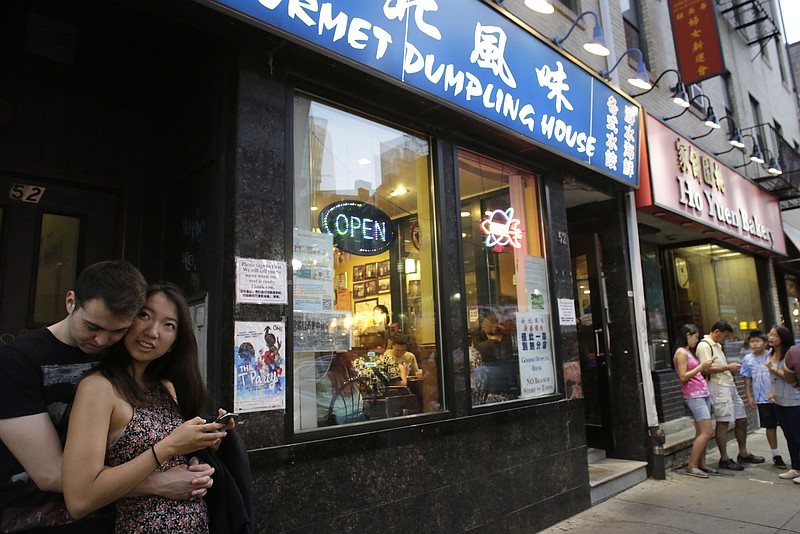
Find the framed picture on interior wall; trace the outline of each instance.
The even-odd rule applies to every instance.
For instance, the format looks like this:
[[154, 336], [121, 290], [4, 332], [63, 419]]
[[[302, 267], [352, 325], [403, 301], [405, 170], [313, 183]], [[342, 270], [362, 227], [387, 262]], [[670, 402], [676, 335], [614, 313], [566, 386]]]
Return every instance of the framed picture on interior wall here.
[[354, 303], [354, 315], [359, 316], [371, 319], [374, 307], [378, 302], [377, 299], [370, 299]]
[[386, 293], [390, 292], [390, 277], [386, 276], [388, 277], [380, 278], [378, 280], [378, 293]]
[[369, 263], [365, 265], [365, 279], [371, 279], [376, 277], [377, 275], [377, 263]]
[[377, 272], [377, 276], [380, 277], [389, 276], [390, 272], [390, 260], [388, 259], [378, 263]]
[[360, 299], [366, 297], [365, 288], [365, 283], [353, 283], [353, 299]]
[[371, 279], [373, 280], [368, 280], [364, 282], [365, 290], [365, 296], [371, 296], [378, 294], [378, 283], [376, 279]]
[[409, 280], [408, 285], [408, 297], [416, 297], [420, 296], [420, 280]]
[[347, 272], [341, 272], [336, 275], [336, 290], [347, 290]]
[[365, 278], [364, 265], [357, 265], [353, 267], [353, 280], [354, 282], [364, 280]]

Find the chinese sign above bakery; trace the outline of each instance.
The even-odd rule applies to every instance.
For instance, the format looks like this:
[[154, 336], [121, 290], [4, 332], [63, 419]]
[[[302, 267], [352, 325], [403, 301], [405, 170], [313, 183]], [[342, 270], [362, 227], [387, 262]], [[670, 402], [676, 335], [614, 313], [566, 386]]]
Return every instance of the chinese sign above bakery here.
[[638, 167], [640, 112], [638, 105], [585, 70], [492, 7], [475, 0], [268, 0], [201, 0], [247, 21], [276, 31], [287, 38], [331, 52], [360, 68], [379, 74], [402, 86], [433, 97], [446, 104], [468, 112], [633, 187], [638, 186]]
[[723, 73], [725, 69], [713, 0], [670, 0], [669, 3], [676, 53], [682, 80], [687, 86]]
[[648, 114], [646, 121], [650, 180], [645, 182], [637, 193], [637, 207], [653, 212], [665, 210], [742, 240], [774, 253], [785, 255], [786, 251], [778, 199], [749, 180], [721, 163]]

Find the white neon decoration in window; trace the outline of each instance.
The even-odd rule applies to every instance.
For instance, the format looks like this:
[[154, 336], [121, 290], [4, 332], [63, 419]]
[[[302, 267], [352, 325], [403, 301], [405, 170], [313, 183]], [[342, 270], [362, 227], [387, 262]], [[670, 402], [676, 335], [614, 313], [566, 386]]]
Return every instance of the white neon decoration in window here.
[[509, 245], [515, 248], [521, 248], [522, 244], [521, 242], [523, 231], [519, 228], [520, 220], [513, 218], [514, 212], [514, 208], [510, 207], [505, 211], [497, 209], [490, 213], [481, 223], [482, 232], [487, 236], [485, 243], [486, 247], [494, 248]]

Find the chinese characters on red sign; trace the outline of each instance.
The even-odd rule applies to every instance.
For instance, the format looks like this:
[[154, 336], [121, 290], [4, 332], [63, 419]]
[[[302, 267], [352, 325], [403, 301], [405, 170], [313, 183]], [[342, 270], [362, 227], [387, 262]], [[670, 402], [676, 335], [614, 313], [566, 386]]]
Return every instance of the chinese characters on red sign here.
[[721, 74], [725, 69], [722, 54], [713, 0], [670, 0], [669, 4], [675, 44], [679, 67], [683, 81], [687, 85]]

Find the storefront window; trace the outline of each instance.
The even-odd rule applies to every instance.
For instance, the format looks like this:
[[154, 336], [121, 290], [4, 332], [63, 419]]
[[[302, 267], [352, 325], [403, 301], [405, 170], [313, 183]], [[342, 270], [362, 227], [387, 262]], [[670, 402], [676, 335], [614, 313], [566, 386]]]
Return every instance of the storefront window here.
[[713, 244], [705, 244], [695, 246], [668, 250], [666, 256], [671, 271], [670, 290], [675, 309], [673, 330], [677, 330], [682, 324], [693, 323], [705, 334], [718, 319], [727, 319], [735, 330], [726, 343], [725, 350], [730, 361], [742, 357], [743, 343], [750, 329], [764, 329], [770, 327], [764, 323], [755, 261], [753, 257]]
[[462, 150], [459, 154], [459, 178], [461, 190], [461, 215], [465, 270], [465, 301], [470, 337], [469, 353], [472, 402], [473, 406], [544, 396], [556, 392], [550, 312], [550, 299], [546, 266], [542, 253], [535, 177], [529, 173]]
[[660, 262], [657, 245], [643, 241], [641, 245], [641, 258], [647, 315], [648, 345], [651, 364], [652, 369], [663, 369], [671, 367], [671, 349], [669, 343], [669, 327], [667, 323], [666, 308]]
[[786, 274], [785, 278], [788, 309], [790, 316], [784, 319], [784, 324], [788, 327], [789, 325], [795, 336], [796, 341], [800, 339], [800, 288], [797, 277]]
[[295, 98], [295, 153], [293, 258], [294, 348], [293, 352], [295, 431], [304, 431], [345, 424], [365, 424], [375, 420], [437, 412], [443, 409], [440, 384], [440, 356], [437, 347], [434, 249], [432, 226], [429, 141], [299, 96]]

